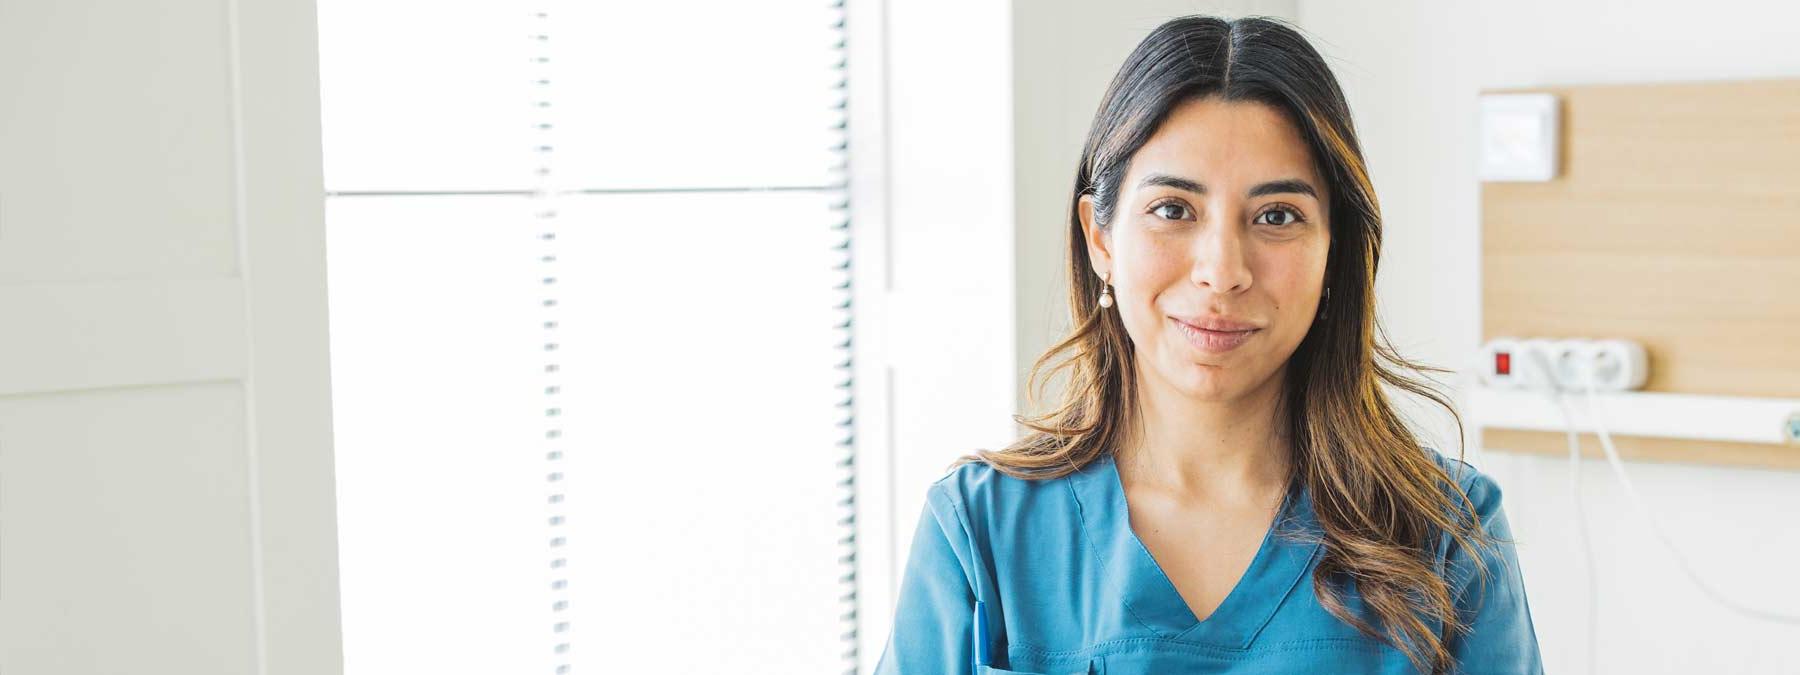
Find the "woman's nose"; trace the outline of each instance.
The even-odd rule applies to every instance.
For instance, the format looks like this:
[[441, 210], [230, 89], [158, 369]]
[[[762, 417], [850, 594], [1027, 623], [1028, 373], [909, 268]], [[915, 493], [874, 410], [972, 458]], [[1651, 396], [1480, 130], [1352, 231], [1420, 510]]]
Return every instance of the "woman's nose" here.
[[1208, 287], [1219, 293], [1235, 293], [1249, 288], [1252, 282], [1251, 273], [1245, 257], [1246, 253], [1242, 234], [1238, 228], [1226, 223], [1217, 223], [1210, 227], [1200, 228], [1195, 247], [1191, 279], [1197, 285]]

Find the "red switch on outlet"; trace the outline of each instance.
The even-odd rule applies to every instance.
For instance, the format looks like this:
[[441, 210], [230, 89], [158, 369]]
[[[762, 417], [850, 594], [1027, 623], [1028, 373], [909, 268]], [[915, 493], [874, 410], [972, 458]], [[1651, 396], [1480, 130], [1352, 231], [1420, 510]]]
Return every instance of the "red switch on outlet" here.
[[1510, 375], [1510, 353], [1506, 352], [1498, 352], [1495, 356], [1495, 372], [1499, 375]]

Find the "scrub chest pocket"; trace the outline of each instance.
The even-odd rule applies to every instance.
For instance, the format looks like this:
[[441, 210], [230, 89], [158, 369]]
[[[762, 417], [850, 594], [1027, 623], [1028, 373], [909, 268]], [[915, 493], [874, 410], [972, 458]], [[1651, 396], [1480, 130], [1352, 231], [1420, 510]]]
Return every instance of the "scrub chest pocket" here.
[[1052, 670], [1012, 670], [983, 665], [976, 668], [976, 675], [1104, 675], [1103, 661], [1099, 659], [1093, 659], [1086, 667], [1075, 670], [1060, 669]]

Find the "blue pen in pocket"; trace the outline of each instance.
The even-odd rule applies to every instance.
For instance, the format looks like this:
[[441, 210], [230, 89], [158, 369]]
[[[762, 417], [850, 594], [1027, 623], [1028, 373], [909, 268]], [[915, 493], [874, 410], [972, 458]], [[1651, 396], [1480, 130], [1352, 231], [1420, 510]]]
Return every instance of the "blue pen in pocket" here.
[[981, 666], [988, 665], [990, 660], [988, 627], [986, 623], [984, 602], [978, 600], [975, 604], [973, 620], [975, 669], [979, 670]]

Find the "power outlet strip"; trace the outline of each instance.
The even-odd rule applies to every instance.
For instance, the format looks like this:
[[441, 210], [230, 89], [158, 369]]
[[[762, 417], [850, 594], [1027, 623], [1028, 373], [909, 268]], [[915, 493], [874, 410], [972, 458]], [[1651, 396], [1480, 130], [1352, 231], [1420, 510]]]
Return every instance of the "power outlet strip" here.
[[1591, 374], [1594, 390], [1615, 392], [1640, 389], [1648, 379], [1648, 361], [1645, 348], [1635, 341], [1616, 339], [1595, 340], [1576, 338], [1565, 339], [1500, 337], [1483, 344], [1477, 371], [1487, 386], [1504, 389], [1542, 389], [1548, 387], [1568, 391], [1578, 391], [1586, 388]]
[[[1600, 340], [1500, 337], [1484, 343], [1476, 370], [1481, 382], [1470, 397], [1471, 420], [1479, 427], [1551, 431], [1565, 431], [1571, 422], [1564, 416], [1573, 413], [1575, 426], [1584, 433], [1594, 430], [1594, 415], [1604, 413], [1612, 432], [1622, 435], [1752, 443], [1786, 443], [1800, 446], [1800, 399], [1740, 397], [1640, 391], [1648, 376], [1648, 358], [1641, 344], [1624, 340]], [[1547, 391], [1586, 392], [1588, 373], [1593, 373], [1595, 396], [1571, 411], [1559, 411], [1556, 403], [1544, 395]]]

